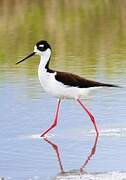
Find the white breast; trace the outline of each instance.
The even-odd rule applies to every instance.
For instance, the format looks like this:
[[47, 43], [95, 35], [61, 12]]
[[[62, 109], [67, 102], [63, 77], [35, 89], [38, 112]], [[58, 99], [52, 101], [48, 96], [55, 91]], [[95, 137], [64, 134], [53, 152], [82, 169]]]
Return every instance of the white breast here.
[[41, 84], [45, 92], [46, 90], [47, 93], [51, 93], [53, 90], [55, 86], [55, 76], [54, 78], [55, 74], [56, 73], [49, 73], [45, 71], [42, 71], [40, 67], [38, 70], [38, 76]]

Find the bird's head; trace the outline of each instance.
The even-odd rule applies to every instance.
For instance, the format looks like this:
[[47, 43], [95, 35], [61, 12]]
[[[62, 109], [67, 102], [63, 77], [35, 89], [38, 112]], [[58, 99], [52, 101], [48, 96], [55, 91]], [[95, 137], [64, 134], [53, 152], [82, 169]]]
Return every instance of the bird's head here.
[[34, 45], [34, 49], [33, 52], [23, 59], [17, 62], [16, 64], [18, 64], [31, 57], [35, 55], [38, 55], [43, 57], [44, 58], [45, 56], [45, 59], [48, 55], [48, 59], [50, 57], [51, 53], [51, 47], [48, 43], [48, 42], [44, 40], [40, 40], [42, 41], [37, 42], [35, 46]]

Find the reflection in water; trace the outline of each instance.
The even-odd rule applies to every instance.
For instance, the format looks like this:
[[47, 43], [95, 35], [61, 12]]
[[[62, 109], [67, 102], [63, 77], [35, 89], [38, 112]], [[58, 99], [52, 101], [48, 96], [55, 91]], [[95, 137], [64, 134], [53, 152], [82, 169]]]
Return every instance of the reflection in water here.
[[97, 144], [98, 143], [98, 139], [99, 135], [96, 135], [95, 141], [90, 153], [89, 154], [83, 165], [81, 166], [80, 171], [82, 172], [88, 163], [91, 159], [94, 154], [95, 156]]
[[[24, 63], [19, 69], [15, 64], [17, 60], [21, 58], [32, 50], [32, 45], [41, 39], [45, 39], [49, 41], [52, 46], [53, 50], [51, 65], [52, 68], [71, 72], [96, 80], [102, 80], [106, 82], [112, 82], [125, 87], [126, 73], [126, 1], [119, 0], [113, 1], [106, 0], [86, 1], [82, 0], [64, 1], [52, 0], [46, 1], [36, 0], [1, 0], [0, 3], [0, 100], [1, 104], [0, 113], [1, 117], [0, 146], [0, 176], [5, 175], [9, 176], [17, 180], [25, 180], [36, 175], [43, 179], [47, 174], [52, 177], [58, 172], [55, 166], [51, 166], [51, 160], [48, 156], [45, 160], [41, 155], [42, 149], [39, 141], [26, 141], [16, 138], [21, 135], [33, 134], [39, 131], [39, 127], [48, 126], [48, 118], [53, 110], [54, 101], [40, 92], [42, 91], [37, 78], [37, 73], [38, 59], [29, 61], [29, 63]], [[125, 139], [126, 135], [125, 107], [126, 97], [125, 89], [117, 90], [113, 90], [107, 93], [106, 90], [94, 96], [93, 101], [87, 100], [93, 112], [97, 114], [97, 122], [100, 128], [100, 135], [103, 139], [99, 147], [100, 152], [97, 157], [98, 159], [93, 168], [93, 171], [103, 172], [117, 169], [119, 171], [125, 170], [125, 161], [126, 143]], [[60, 135], [64, 136], [64, 132], [68, 132], [69, 142], [67, 148], [68, 152], [73, 145], [74, 147], [73, 139], [75, 136], [74, 132], [80, 131], [79, 136], [84, 134], [89, 138], [94, 135], [92, 129], [88, 131], [84, 132], [79, 123], [77, 128], [76, 118], [75, 114], [80, 113], [76, 107], [75, 109], [73, 104], [66, 103], [65, 107], [67, 110], [68, 119], [72, 119], [72, 125], [67, 122], [66, 113], [63, 114], [64, 123], [65, 131]], [[95, 152], [95, 144], [86, 160], [81, 166], [83, 170], [86, 167]], [[80, 145], [77, 155], [74, 160], [77, 164], [79, 158], [82, 154], [78, 153], [84, 151]], [[63, 159], [67, 167], [71, 163], [70, 168], [74, 169], [74, 164]], [[57, 152], [58, 152], [58, 146], [50, 146]], [[59, 164], [62, 173], [63, 167], [60, 159]], [[48, 153], [46, 147], [46, 143], [43, 152]], [[57, 155], [58, 161], [61, 154]], [[68, 153], [68, 159], [72, 155]], [[37, 167], [38, 171], [33, 172]], [[66, 142], [63, 141], [63, 147]], [[85, 150], [83, 156], [87, 153]], [[37, 146], [33, 145], [37, 142]], [[31, 137], [36, 139], [36, 136]], [[83, 123], [82, 120], [77, 119]], [[86, 127], [89, 128], [87, 123]]]
[[60, 168], [62, 174], [64, 171], [63, 166], [61, 160], [59, 150], [58, 145], [55, 144], [48, 139], [46, 138], [44, 138], [45, 141], [50, 144], [56, 153], [56, 154]]
[[60, 177], [65, 175], [66, 177], [68, 173], [68, 175], [70, 175], [74, 174], [73, 175], [83, 174], [84, 172], [84, 170], [87, 165], [91, 159], [94, 154], [95, 156], [97, 144], [98, 143], [98, 139], [99, 135], [98, 134], [95, 138], [95, 141], [91, 149], [91, 151], [90, 151], [88, 156], [84, 162], [80, 167], [79, 172], [78, 170], [76, 171], [77, 170], [66, 172], [64, 171], [63, 164], [61, 160], [61, 156], [59, 155], [62, 153], [60, 153], [58, 145], [53, 143], [52, 141], [47, 138], [44, 138], [44, 139], [47, 143], [51, 145], [51, 146], [54, 150], [56, 154], [60, 168], [61, 171], [59, 175], [58, 176], [60, 175]]

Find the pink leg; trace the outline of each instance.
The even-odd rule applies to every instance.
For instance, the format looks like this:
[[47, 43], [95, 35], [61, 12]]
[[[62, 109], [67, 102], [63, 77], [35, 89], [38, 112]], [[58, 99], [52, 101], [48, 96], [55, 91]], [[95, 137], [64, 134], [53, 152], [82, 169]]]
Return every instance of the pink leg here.
[[86, 111], [90, 118], [93, 124], [96, 131], [96, 134], [99, 135], [99, 134], [96, 124], [94, 116], [90, 113], [90, 112], [81, 101], [82, 100], [78, 99], [77, 100], [85, 111]]
[[56, 112], [54, 120], [52, 124], [40, 137], [42, 137], [46, 134], [57, 125], [58, 119], [59, 109], [61, 101], [61, 99], [59, 99], [58, 102], [56, 110]]

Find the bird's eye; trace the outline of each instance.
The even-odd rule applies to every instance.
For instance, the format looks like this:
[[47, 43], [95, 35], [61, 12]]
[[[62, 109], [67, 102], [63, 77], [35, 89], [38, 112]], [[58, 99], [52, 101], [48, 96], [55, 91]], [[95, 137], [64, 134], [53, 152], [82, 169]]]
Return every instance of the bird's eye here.
[[41, 52], [44, 48], [44, 45], [42, 44], [40, 46], [39, 44], [39, 49]]

